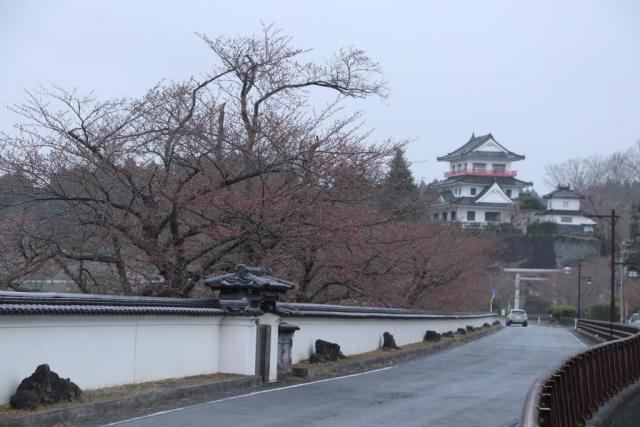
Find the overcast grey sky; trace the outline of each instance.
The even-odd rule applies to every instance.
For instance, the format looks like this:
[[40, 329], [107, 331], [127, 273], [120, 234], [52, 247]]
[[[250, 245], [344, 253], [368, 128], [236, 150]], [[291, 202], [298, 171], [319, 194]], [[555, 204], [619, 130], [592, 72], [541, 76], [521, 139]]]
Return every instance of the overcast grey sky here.
[[[23, 100], [22, 88], [33, 88], [39, 83], [52, 83], [84, 92], [94, 90], [101, 97], [140, 95], [160, 79], [179, 79], [203, 76], [214, 61], [204, 44], [192, 33], [200, 31], [212, 36], [260, 32], [261, 22], [278, 24], [300, 47], [313, 48], [312, 57], [324, 58], [342, 46], [357, 46], [381, 63], [392, 92], [387, 102], [371, 99], [356, 105], [365, 112], [367, 124], [375, 129], [374, 138], [415, 138], [407, 151], [415, 177], [430, 180], [441, 177], [446, 165], [434, 159], [464, 144], [472, 133], [491, 133], [505, 146], [528, 157], [517, 165], [519, 178], [533, 181], [538, 191], [545, 191], [543, 165], [577, 156], [606, 153], [627, 148], [640, 138], [640, 1], [539, 0], [531, 1], [299, 1], [114, 1], [64, 0], [52, 1], [0, 0], [0, 104], [11, 104]], [[0, 109], [0, 129], [7, 130], [17, 119], [4, 108]]]

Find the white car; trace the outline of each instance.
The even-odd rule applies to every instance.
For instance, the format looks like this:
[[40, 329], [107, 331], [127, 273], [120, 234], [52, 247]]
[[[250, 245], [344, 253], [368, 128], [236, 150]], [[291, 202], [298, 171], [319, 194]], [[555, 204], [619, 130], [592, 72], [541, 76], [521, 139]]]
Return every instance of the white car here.
[[520, 324], [524, 327], [527, 327], [528, 323], [528, 319], [527, 315], [525, 311], [521, 309], [512, 309], [509, 313], [506, 318], [506, 325], [509, 326], [513, 323]]

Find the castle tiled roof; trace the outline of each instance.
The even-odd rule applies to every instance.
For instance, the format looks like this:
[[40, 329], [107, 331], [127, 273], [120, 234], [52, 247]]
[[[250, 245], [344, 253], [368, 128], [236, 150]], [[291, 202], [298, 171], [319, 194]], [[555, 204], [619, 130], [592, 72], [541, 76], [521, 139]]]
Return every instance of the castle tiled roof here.
[[445, 190], [440, 193], [445, 202], [449, 205], [471, 206], [490, 207], [503, 207], [507, 204], [503, 203], [476, 202], [488, 192], [491, 187], [490, 184], [481, 190], [477, 195], [473, 196], [457, 197], [449, 190]]
[[557, 198], [580, 199], [584, 199], [584, 196], [577, 193], [570, 189], [570, 186], [566, 186], [558, 185], [556, 189], [550, 193], [543, 196], [544, 199]]
[[[462, 146], [446, 155], [437, 158], [438, 161], [442, 161], [453, 160], [464, 156], [473, 153], [474, 157], [493, 158], [515, 161], [513, 160], [523, 160], [526, 156], [517, 154], [507, 149], [496, 141], [492, 134], [490, 133], [486, 135], [478, 136], [472, 135], [468, 142]], [[474, 151], [489, 140], [493, 140], [497, 145], [505, 151], [498, 152], [488, 151]]]
[[476, 176], [470, 175], [463, 175], [449, 178], [430, 185], [432, 187], [442, 187], [458, 183], [484, 185], [490, 185], [496, 182], [502, 187], [508, 186], [525, 187], [533, 185], [532, 182], [527, 182], [511, 177]]

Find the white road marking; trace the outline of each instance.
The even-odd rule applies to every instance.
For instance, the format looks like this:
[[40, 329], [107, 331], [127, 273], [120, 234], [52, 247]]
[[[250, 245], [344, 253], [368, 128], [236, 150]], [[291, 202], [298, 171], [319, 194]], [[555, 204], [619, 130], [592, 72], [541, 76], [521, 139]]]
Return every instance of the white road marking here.
[[567, 331], [575, 340], [583, 346], [585, 347], [589, 347], [589, 346], [576, 337], [572, 332], [568, 331]]
[[359, 373], [342, 376], [340, 377], [330, 378], [304, 383], [264, 390], [256, 391], [251, 393], [214, 400], [197, 404], [161, 411], [146, 415], [119, 421], [103, 425], [102, 427], [119, 425], [125, 423], [144, 419], [166, 414], [216, 403], [248, 397], [256, 395], [278, 391], [332, 381], [365, 375], [379, 372], [395, 368], [394, 366], [387, 367]]

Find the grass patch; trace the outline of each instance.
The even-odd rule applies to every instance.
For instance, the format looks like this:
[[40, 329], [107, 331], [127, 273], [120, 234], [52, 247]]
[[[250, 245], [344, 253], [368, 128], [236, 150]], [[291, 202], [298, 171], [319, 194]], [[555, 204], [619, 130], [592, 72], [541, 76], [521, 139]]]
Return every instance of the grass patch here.
[[44, 412], [54, 409], [58, 409], [79, 406], [89, 403], [119, 399], [145, 393], [212, 383], [219, 382], [242, 377], [241, 375], [227, 374], [216, 373], [216, 374], [201, 375], [147, 382], [123, 385], [105, 388], [83, 390], [82, 398], [76, 401], [70, 402], [61, 402], [56, 404], [44, 406], [34, 410], [19, 410], [11, 408], [8, 404], [4, 405], [0, 405], [0, 416], [17, 416], [25, 414], [32, 414]]
[[320, 366], [335, 366], [348, 361], [359, 360], [366, 360], [375, 359], [382, 355], [393, 353], [401, 353], [416, 349], [434, 348], [438, 348], [449, 342], [464, 341], [468, 340], [468, 338], [485, 331], [494, 329], [497, 326], [484, 327], [476, 328], [474, 332], [467, 331], [467, 335], [463, 336], [455, 334], [451, 337], [441, 336], [441, 340], [437, 342], [425, 341], [400, 346], [400, 349], [396, 350], [382, 350], [382, 348], [369, 352], [346, 356], [346, 357], [335, 362], [331, 362], [316, 364], [309, 363], [309, 360], [305, 360], [294, 365], [293, 367], [305, 369]]

